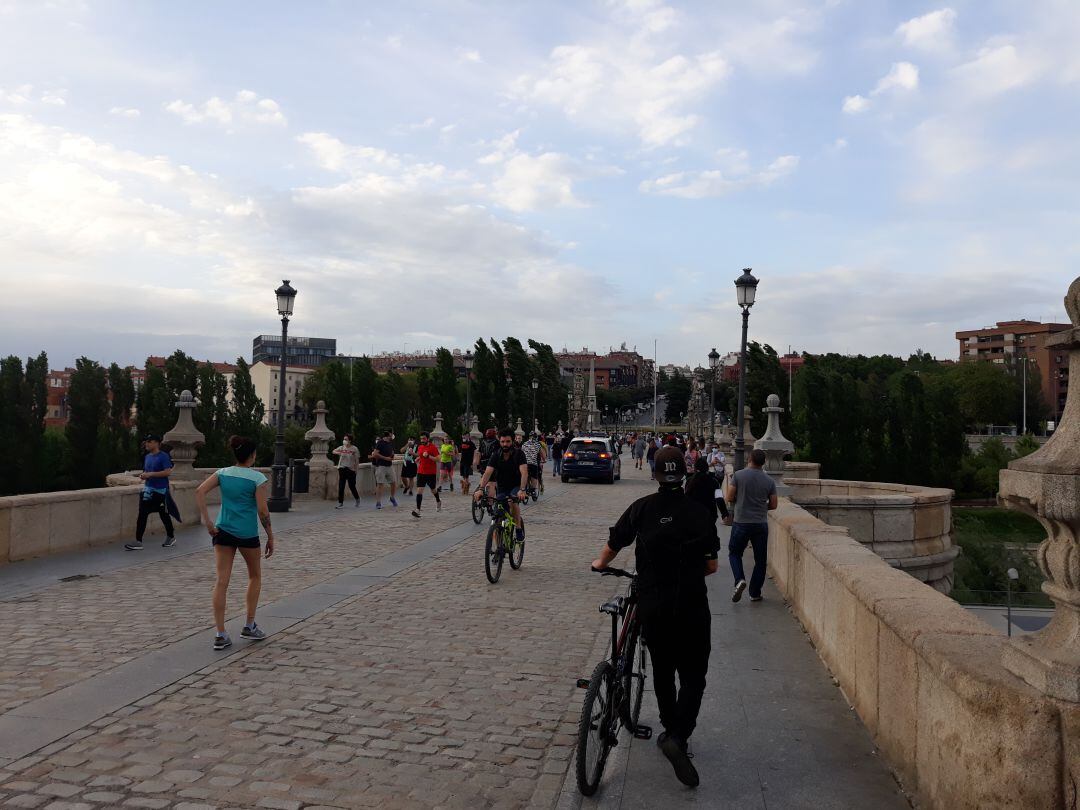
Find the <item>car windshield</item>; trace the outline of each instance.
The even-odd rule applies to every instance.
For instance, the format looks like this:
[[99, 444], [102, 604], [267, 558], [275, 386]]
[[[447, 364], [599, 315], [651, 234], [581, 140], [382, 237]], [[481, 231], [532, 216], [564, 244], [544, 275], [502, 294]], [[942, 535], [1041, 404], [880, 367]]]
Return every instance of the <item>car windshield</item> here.
[[569, 448], [570, 451], [575, 453], [588, 452], [602, 452], [606, 451], [606, 444], [600, 440], [594, 440], [590, 441], [574, 441]]

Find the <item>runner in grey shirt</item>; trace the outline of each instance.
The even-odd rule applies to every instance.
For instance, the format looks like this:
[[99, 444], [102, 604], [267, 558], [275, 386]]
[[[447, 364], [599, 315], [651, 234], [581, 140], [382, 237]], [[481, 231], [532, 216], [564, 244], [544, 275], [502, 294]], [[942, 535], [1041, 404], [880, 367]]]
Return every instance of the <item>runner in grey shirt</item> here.
[[761, 591], [765, 580], [767, 565], [768, 531], [767, 512], [776, 509], [778, 504], [775, 481], [762, 470], [766, 460], [764, 451], [756, 448], [751, 452], [748, 466], [734, 473], [727, 491], [727, 499], [734, 503], [734, 520], [729, 540], [729, 561], [735, 583], [732, 601], [738, 602], [747, 586], [742, 560], [742, 556], [748, 544], [752, 545], [755, 563], [749, 584], [751, 601], [756, 602], [762, 599]]

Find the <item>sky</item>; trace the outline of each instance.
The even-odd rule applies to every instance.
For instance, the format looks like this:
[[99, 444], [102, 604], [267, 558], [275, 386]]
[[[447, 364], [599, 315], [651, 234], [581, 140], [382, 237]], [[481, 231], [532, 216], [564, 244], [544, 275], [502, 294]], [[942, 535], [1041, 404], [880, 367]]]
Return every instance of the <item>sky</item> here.
[[7, 307], [0, 325], [0, 353], [26, 356], [46, 350], [55, 368], [82, 356], [130, 364], [180, 348], [201, 359], [249, 358], [253, 336], [280, 330], [272, 291], [286, 278], [298, 291], [290, 334], [336, 337], [343, 354], [468, 346], [477, 336], [535, 338], [560, 349], [633, 347], [664, 362], [704, 363], [708, 351], [738, 349], [740, 321], [733, 280], [748, 266], [760, 280], [749, 336], [785, 351], [958, 355], [953, 333], [1013, 318], [1067, 321], [1062, 301], [1080, 257], [1080, 4], [1071, 0], [973, 0], [946, 4], [877, 0], [782, 0], [679, 2], [648, 0], [353, 2], [0, 2], [0, 278]]

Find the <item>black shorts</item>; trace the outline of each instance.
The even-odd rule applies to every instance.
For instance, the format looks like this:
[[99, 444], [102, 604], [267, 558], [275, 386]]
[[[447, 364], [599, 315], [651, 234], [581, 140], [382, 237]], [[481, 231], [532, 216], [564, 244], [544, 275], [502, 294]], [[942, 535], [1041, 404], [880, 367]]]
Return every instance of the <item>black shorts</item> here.
[[401, 477], [404, 478], [415, 478], [417, 474], [417, 465], [414, 463], [405, 463], [402, 468]]
[[473, 468], [469, 465], [461, 465], [460, 470], [460, 476], [463, 478], [467, 478], [471, 477], [473, 473]]
[[527, 469], [529, 478], [534, 479], [538, 479], [540, 473], [538, 464], [527, 464]]
[[435, 488], [437, 485], [437, 474], [419, 474], [416, 478], [417, 486], [421, 489], [428, 487]]
[[239, 538], [224, 530], [219, 530], [217, 534], [212, 538], [212, 544], [228, 547], [241, 548], [260, 548], [260, 538], [257, 536], [250, 538]]

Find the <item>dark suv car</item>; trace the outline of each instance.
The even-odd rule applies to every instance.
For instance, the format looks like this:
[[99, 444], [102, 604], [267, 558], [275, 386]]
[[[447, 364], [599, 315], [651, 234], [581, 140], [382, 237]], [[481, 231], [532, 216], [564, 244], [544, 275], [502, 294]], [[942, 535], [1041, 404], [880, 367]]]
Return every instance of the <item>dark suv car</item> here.
[[581, 436], [572, 440], [562, 458], [561, 477], [564, 484], [573, 478], [581, 478], [598, 479], [610, 484], [621, 478], [621, 460], [614, 450], [612, 440], [604, 436]]

